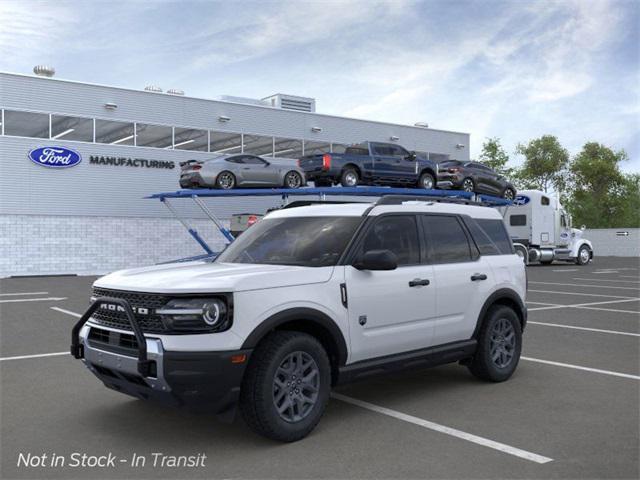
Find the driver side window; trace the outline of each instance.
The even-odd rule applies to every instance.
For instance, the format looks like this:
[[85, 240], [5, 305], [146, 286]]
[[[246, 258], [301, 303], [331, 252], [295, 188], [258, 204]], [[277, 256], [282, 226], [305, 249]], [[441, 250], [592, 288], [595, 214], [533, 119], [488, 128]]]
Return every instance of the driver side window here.
[[411, 215], [394, 215], [377, 219], [374, 224], [367, 232], [362, 244], [360, 251], [360, 255], [372, 250], [388, 250], [392, 252], [397, 256], [398, 262], [398, 266], [415, 265], [420, 263], [420, 244], [415, 216]]

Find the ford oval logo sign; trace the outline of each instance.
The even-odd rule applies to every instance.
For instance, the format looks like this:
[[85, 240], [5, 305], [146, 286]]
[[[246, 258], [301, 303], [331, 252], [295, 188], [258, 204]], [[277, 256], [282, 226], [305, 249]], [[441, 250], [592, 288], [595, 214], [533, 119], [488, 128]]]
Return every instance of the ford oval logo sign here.
[[48, 146], [34, 149], [29, 152], [28, 156], [31, 161], [42, 166], [52, 168], [67, 168], [72, 167], [78, 164], [82, 161], [81, 155], [73, 150], [62, 147], [53, 147]]
[[513, 202], [514, 205], [520, 206], [525, 205], [528, 203], [529, 203], [530, 199], [528, 196], [524, 195], [517, 195]]

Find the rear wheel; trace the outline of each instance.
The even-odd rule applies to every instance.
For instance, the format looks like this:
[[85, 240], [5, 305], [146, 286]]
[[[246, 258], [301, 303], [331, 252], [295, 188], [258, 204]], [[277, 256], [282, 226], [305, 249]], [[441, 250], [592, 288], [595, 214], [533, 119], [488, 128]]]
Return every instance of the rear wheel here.
[[276, 331], [264, 339], [255, 350], [241, 388], [240, 408], [244, 418], [249, 427], [261, 435], [279, 441], [290, 442], [302, 439], [314, 429], [324, 412], [329, 396], [331, 380], [330, 363], [326, 352], [316, 338], [305, 333], [289, 331]]
[[469, 178], [465, 178], [462, 183], [462, 190], [468, 192], [474, 192], [475, 190], [475, 185], [473, 179]]
[[346, 168], [342, 173], [340, 182], [343, 187], [354, 187], [358, 185], [359, 181], [359, 177], [358, 173], [355, 169], [351, 168]]
[[236, 178], [232, 173], [227, 171], [222, 171], [218, 176], [216, 180], [216, 186], [221, 189], [233, 189], [236, 185]]
[[507, 200], [513, 200], [515, 197], [515, 192], [511, 187], [510, 189], [509, 187], [505, 189], [503, 193], [503, 198]]
[[520, 321], [514, 310], [504, 305], [495, 305], [488, 310], [479, 334], [477, 350], [468, 367], [473, 375], [485, 381], [499, 382], [507, 380], [514, 372], [519, 361], [522, 345], [522, 338]]
[[430, 190], [435, 188], [436, 184], [434, 176], [432, 174], [425, 172], [420, 177], [418, 184], [419, 188]]
[[591, 256], [590, 250], [586, 245], [582, 245], [578, 251], [578, 255], [576, 259], [576, 263], [579, 265], [585, 265], [589, 263]]
[[301, 187], [303, 182], [302, 177], [298, 172], [294, 171], [290, 171], [285, 175], [284, 186], [288, 188], [296, 189]]

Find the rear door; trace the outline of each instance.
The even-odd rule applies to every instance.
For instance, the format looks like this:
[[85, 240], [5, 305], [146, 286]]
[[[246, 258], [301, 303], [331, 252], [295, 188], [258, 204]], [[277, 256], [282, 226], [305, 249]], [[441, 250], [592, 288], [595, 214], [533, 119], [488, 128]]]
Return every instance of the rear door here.
[[491, 291], [494, 280], [490, 266], [478, 251], [461, 219], [455, 215], [425, 215], [420, 215], [423, 228], [425, 232], [428, 258], [433, 267], [436, 301], [436, 319], [434, 323], [434, 343], [438, 345], [471, 338], [481, 307]]
[[349, 265], [345, 266], [345, 280], [347, 292], [351, 355], [351, 362], [429, 347], [433, 342], [433, 321], [436, 314], [435, 290], [433, 284], [433, 267], [422, 262], [417, 220], [416, 215], [392, 214], [373, 218], [357, 243], [354, 258], [358, 258], [367, 250], [388, 249], [398, 257], [398, 268], [390, 271], [360, 271]]

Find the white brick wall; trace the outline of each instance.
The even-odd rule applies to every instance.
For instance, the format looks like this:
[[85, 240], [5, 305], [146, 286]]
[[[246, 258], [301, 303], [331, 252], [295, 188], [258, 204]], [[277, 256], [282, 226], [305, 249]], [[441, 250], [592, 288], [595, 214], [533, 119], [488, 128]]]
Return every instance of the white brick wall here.
[[[0, 278], [15, 275], [79, 274], [102, 274], [118, 269], [142, 266], [205, 253], [177, 220], [164, 218], [58, 216], [12, 215], [0, 215]], [[210, 221], [193, 220], [192, 225], [216, 252], [224, 247], [224, 240]]]
[[[636, 228], [617, 228], [615, 229], [587, 229], [584, 234], [584, 237], [592, 242], [595, 256], [640, 257], [640, 229]], [[617, 235], [623, 232], [628, 232], [628, 235]]]

